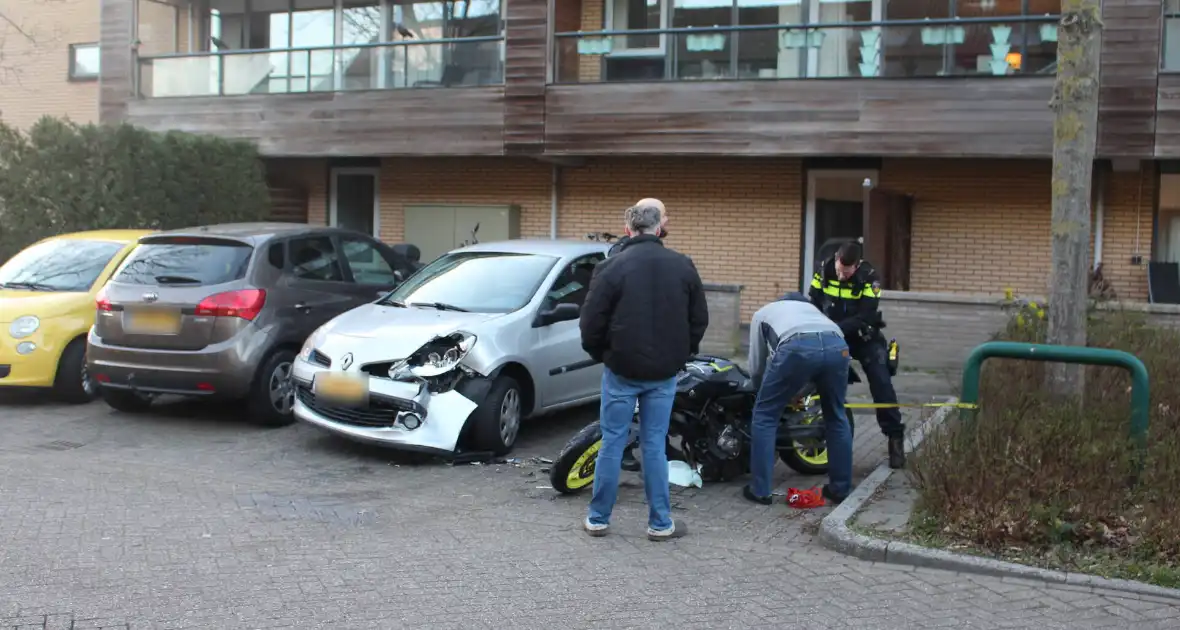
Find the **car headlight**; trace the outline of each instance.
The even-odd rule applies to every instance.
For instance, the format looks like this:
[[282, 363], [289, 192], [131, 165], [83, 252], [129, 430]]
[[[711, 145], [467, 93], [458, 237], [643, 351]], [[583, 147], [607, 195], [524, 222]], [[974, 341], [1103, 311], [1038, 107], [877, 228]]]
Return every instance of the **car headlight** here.
[[410, 377], [427, 378], [442, 375], [456, 368], [460, 362], [470, 351], [477, 339], [474, 334], [463, 332], [456, 332], [448, 335], [436, 337], [422, 346], [409, 357], [390, 368], [391, 378], [398, 379]]
[[302, 360], [309, 361], [311, 355], [315, 348], [321, 344], [323, 340], [323, 336], [322, 331], [326, 328], [326, 324], [316, 329], [305, 341], [299, 355]]
[[33, 334], [39, 328], [40, 320], [36, 317], [31, 315], [19, 317], [10, 324], [9, 331], [10, 336], [15, 339], [20, 339]]

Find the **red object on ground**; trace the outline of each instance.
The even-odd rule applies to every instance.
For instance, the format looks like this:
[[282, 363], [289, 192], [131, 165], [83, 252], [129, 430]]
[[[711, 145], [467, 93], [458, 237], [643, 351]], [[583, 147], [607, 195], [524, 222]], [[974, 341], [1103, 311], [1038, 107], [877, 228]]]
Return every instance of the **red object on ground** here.
[[822, 487], [818, 486], [811, 489], [804, 489], [788, 488], [786, 501], [789, 506], [799, 509], [808, 509], [822, 507], [826, 504], [822, 494]]

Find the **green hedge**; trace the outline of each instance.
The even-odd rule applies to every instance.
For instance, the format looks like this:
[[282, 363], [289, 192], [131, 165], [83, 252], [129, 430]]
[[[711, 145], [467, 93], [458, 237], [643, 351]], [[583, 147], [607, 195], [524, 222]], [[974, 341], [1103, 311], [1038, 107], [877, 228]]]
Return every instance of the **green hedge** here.
[[269, 200], [263, 167], [253, 143], [177, 132], [154, 133], [128, 125], [81, 125], [45, 116], [25, 133], [0, 122], [0, 261], [4, 261], [24, 247], [46, 236], [83, 230], [124, 228], [167, 229], [217, 223], [260, 220], [267, 215]]

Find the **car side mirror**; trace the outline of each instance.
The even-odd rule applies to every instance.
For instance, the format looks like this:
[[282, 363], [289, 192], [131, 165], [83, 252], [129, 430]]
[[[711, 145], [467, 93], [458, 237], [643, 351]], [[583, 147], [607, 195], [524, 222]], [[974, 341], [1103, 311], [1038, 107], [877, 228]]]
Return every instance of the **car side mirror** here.
[[542, 327], [565, 321], [577, 320], [580, 315], [580, 308], [577, 304], [561, 303], [550, 309], [540, 311], [536, 318], [535, 327]]

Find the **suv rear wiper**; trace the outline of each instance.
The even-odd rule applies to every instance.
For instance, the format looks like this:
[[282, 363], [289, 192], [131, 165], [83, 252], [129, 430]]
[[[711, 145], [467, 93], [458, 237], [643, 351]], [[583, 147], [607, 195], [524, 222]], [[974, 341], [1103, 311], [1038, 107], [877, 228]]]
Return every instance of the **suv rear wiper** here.
[[56, 289], [49, 285], [32, 282], [9, 282], [0, 284], [0, 287], [11, 289], [22, 289], [38, 291], [53, 291]]
[[410, 306], [423, 306], [435, 308], [439, 310], [455, 311], [460, 312], [469, 312], [468, 310], [454, 305], [440, 302], [417, 302], [413, 303], [410, 303]]
[[157, 283], [164, 284], [200, 284], [201, 280], [187, 276], [171, 275], [158, 275], [153, 278]]

